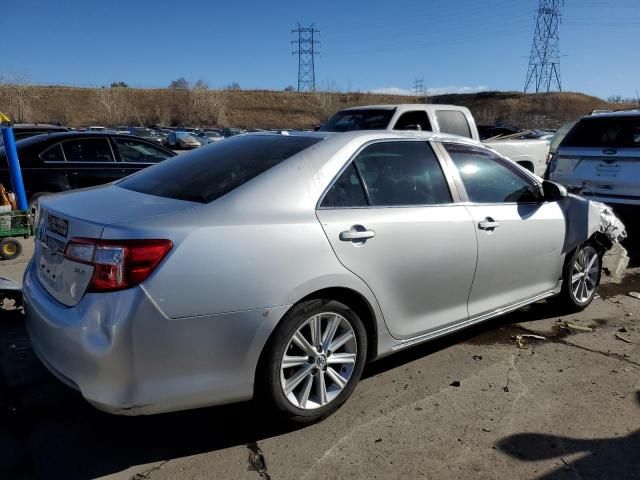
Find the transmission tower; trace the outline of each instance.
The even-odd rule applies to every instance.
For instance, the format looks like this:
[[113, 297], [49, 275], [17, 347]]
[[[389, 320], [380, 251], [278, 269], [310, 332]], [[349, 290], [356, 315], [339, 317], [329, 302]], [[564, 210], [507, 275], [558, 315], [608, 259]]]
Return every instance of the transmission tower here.
[[562, 91], [560, 76], [559, 29], [560, 19], [560, 0], [539, 0], [539, 7], [537, 13], [535, 30], [524, 89], [525, 94], [532, 86], [536, 93], [543, 91], [549, 92], [555, 89]]
[[424, 84], [424, 79], [422, 78], [418, 78], [413, 81], [414, 92], [416, 97], [424, 97], [426, 94], [426, 90]]
[[320, 53], [315, 48], [321, 44], [315, 37], [321, 32], [316, 29], [314, 23], [307, 27], [302, 27], [298, 22], [298, 28], [292, 30], [292, 34], [297, 34], [297, 39], [290, 42], [298, 48], [291, 53], [298, 56], [298, 84], [297, 89], [299, 92], [304, 91], [315, 91], [316, 87], [315, 78], [315, 55]]

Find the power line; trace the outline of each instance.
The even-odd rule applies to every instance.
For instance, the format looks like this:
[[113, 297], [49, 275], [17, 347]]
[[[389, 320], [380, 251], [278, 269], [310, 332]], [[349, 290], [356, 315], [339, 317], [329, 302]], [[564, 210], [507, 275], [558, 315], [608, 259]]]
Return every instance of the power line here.
[[536, 24], [524, 89], [525, 94], [532, 85], [536, 93], [543, 91], [549, 92], [555, 87], [558, 91], [562, 91], [560, 76], [559, 27], [560, 19], [559, 0], [539, 0], [539, 6], [536, 19]]
[[298, 28], [293, 30], [291, 34], [297, 34], [298, 39], [291, 41], [292, 45], [296, 45], [297, 49], [292, 52], [293, 55], [298, 55], [298, 81], [297, 88], [298, 92], [305, 91], [316, 91], [315, 70], [315, 55], [320, 53], [315, 48], [320, 45], [319, 41], [315, 39], [315, 35], [321, 32], [316, 29], [314, 23], [307, 27], [302, 27], [298, 22]]

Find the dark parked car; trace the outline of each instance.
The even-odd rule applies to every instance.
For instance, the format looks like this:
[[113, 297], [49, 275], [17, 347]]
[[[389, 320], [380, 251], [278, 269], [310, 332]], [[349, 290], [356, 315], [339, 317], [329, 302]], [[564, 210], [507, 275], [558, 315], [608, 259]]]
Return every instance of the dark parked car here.
[[[38, 135], [55, 132], [66, 132], [70, 130], [62, 126], [51, 124], [39, 124], [15, 124], [12, 126], [14, 134], [14, 137], [16, 141]], [[3, 140], [0, 135], [0, 146], [2, 146]]]
[[[177, 154], [153, 142], [129, 135], [123, 135], [88, 132], [64, 132], [36, 136], [22, 140], [16, 143], [27, 195], [31, 201], [43, 194], [52, 193], [93, 186], [115, 181]], [[4, 184], [7, 188], [11, 185], [4, 148], [0, 148], [0, 183]]]

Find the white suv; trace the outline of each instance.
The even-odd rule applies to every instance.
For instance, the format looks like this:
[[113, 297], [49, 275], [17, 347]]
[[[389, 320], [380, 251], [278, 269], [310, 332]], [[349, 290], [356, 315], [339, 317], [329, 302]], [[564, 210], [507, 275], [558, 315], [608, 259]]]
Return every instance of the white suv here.
[[579, 120], [564, 138], [550, 161], [547, 175], [550, 180], [566, 185], [572, 191], [603, 202], [613, 204], [640, 205], [640, 110], [630, 110], [585, 116]]

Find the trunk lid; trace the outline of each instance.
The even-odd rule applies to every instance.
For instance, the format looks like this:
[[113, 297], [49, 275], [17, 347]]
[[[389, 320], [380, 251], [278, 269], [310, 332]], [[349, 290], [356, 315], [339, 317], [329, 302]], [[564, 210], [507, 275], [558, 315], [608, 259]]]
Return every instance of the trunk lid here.
[[64, 258], [64, 249], [71, 238], [87, 238], [100, 239], [106, 226], [116, 223], [129, 222], [193, 208], [201, 204], [186, 201], [157, 197], [120, 188], [114, 185], [99, 187], [40, 198], [35, 231], [34, 267], [37, 273], [37, 278], [48, 293], [65, 306], [75, 306], [84, 296], [94, 270], [94, 266]]

